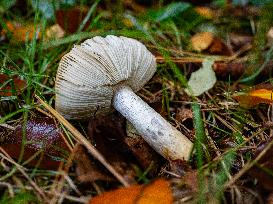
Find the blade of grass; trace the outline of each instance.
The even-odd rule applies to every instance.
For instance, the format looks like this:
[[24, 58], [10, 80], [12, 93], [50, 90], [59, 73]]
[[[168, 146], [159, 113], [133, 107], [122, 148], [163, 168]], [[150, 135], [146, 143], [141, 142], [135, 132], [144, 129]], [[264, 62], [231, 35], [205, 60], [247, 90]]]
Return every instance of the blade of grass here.
[[204, 155], [203, 151], [203, 147], [205, 140], [206, 135], [205, 134], [204, 126], [203, 122], [202, 117], [200, 106], [197, 102], [196, 102], [191, 105], [193, 113], [193, 118], [195, 133], [195, 141], [194, 145], [196, 152], [197, 159], [198, 177], [199, 192], [198, 197], [199, 203], [205, 203], [206, 199], [204, 194], [205, 192], [205, 178], [202, 166], [203, 166], [203, 159]]
[[91, 16], [96, 9], [98, 4], [100, 1], [101, 0], [96, 0], [90, 8], [84, 19], [79, 27], [77, 31], [78, 32], [82, 31], [84, 27], [89, 20]]

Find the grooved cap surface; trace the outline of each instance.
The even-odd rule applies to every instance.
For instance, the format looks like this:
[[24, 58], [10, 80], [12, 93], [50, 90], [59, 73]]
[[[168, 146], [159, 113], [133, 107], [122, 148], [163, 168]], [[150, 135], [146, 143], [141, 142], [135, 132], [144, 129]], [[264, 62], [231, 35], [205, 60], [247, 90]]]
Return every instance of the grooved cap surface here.
[[85, 119], [91, 117], [94, 113], [99, 114], [105, 114], [111, 111], [111, 102], [116, 88], [120, 85], [128, 85], [133, 91], [137, 91], [143, 87], [145, 83], [150, 80], [156, 70], [156, 61], [154, 56], [147, 49], [143, 44], [136, 40], [125, 37], [119, 37], [110, 35], [104, 38], [99, 36], [87, 40], [80, 45], [75, 45], [71, 51], [62, 57], [57, 72], [55, 89], [56, 91], [56, 110], [68, 119]]

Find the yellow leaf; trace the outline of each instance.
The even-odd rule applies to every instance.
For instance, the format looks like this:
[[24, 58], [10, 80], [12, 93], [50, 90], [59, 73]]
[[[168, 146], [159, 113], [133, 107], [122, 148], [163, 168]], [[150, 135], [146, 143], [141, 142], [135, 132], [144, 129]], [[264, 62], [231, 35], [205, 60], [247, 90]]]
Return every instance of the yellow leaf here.
[[208, 7], [199, 6], [201, 7], [196, 7], [194, 10], [200, 15], [204, 17], [204, 18], [211, 19], [214, 17], [215, 17], [215, 15], [213, 11]]
[[233, 95], [233, 98], [237, 100], [241, 106], [246, 108], [250, 108], [257, 105], [261, 103], [272, 104], [273, 100], [273, 94], [272, 90], [264, 89], [255, 89], [250, 91], [247, 93], [243, 94], [239, 94]]

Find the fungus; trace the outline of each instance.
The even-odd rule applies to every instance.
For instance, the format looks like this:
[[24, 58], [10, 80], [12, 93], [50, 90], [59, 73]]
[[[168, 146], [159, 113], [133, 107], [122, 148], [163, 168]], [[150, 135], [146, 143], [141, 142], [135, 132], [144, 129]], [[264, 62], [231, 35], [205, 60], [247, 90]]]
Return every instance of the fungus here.
[[118, 111], [128, 120], [129, 120], [146, 141], [150, 145], [160, 154], [167, 159], [181, 159], [188, 160], [192, 149], [192, 142], [184, 135], [170, 124], [159, 114], [134, 93], [141, 89], [151, 78], [154, 74], [156, 70], [156, 62], [155, 58], [147, 49], [143, 44], [134, 39], [109, 35], [105, 38], [97, 36], [87, 40], [80, 45], [74, 46], [70, 52], [63, 56], [58, 68], [56, 80], [56, 108], [66, 119], [84, 119], [89, 118], [94, 115], [104, 115], [110, 112], [114, 108]]

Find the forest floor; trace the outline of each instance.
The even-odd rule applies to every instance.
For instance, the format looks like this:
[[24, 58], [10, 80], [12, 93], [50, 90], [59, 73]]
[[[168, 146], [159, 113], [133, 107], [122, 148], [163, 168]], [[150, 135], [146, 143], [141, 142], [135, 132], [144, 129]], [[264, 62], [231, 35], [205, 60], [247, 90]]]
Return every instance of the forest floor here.
[[[273, 203], [273, 153], [272, 149], [273, 119], [273, 83], [272, 79], [273, 61], [273, 1], [239, 0], [189, 1], [93, 0], [62, 0], [58, 1], [42, 0], [20, 0], [0, 1], [0, 170], [0, 203], [143, 203]], [[155, 57], [158, 69], [152, 78], [137, 94], [171, 124], [191, 141], [193, 145], [189, 159], [171, 159], [167, 153], [158, 154], [122, 115], [115, 111], [104, 116], [94, 114], [85, 120], [66, 120], [55, 108], [55, 81], [60, 59], [75, 46], [92, 37], [109, 35], [124, 36], [141, 41]]]

